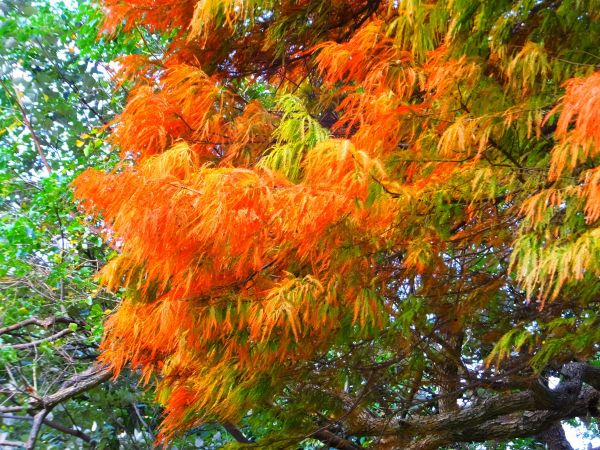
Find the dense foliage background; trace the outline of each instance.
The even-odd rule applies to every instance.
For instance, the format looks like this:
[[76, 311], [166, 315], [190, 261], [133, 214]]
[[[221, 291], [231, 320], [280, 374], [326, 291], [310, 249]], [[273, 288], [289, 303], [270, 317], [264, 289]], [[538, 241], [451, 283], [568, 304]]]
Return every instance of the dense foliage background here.
[[[110, 63], [122, 54], [150, 52], [164, 42], [161, 37], [134, 31], [110, 40], [97, 37], [102, 17], [100, 9], [89, 2], [8, 0], [0, 2], [0, 248], [0, 421], [0, 446], [24, 444], [29, 440], [38, 399], [60, 393], [81, 374], [93, 366], [105, 316], [116, 306], [117, 298], [99, 289], [94, 276], [113, 251], [90, 229], [84, 226], [73, 201], [70, 185], [75, 176], [86, 167], [111, 168], [117, 160], [103, 142], [105, 132], [102, 127], [122, 108], [128, 86], [117, 87], [111, 80], [115, 65]], [[117, 381], [94, 386], [109, 377], [103, 376], [82, 386], [78, 396], [62, 399], [46, 418], [37, 439], [37, 449], [83, 448], [150, 448], [160, 416], [160, 408], [149, 402], [149, 394], [138, 386], [138, 376], [128, 374]], [[196, 434], [186, 445], [210, 439], [215, 430], [208, 430], [206, 435]]]

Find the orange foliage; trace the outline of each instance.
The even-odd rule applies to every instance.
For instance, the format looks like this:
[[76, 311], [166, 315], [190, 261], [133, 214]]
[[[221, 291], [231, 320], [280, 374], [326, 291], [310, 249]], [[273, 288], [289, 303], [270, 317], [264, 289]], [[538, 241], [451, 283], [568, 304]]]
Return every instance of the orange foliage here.
[[[159, 62], [136, 56], [123, 59], [121, 78], [133, 84], [125, 110], [113, 120], [111, 141], [123, 160], [110, 174], [88, 169], [75, 182], [76, 195], [93, 220], [99, 220], [120, 253], [100, 273], [108, 289], [123, 293], [123, 302], [107, 322], [101, 357], [118, 374], [127, 364], [142, 370], [145, 382], [155, 382], [166, 414], [159, 441], [167, 442], [178, 432], [208, 421], [238, 421], [246, 413], [319, 365], [309, 363], [337, 345], [380, 335], [418, 350], [427, 336], [456, 336], [486, 315], [482, 309], [522, 287], [542, 301], [599, 269], [593, 259], [577, 257], [578, 250], [593, 248], [594, 224], [600, 217], [600, 175], [593, 163], [600, 147], [600, 72], [573, 78], [577, 66], [568, 66], [565, 97], [539, 98], [551, 85], [547, 49], [535, 43], [516, 44], [509, 63], [497, 55], [510, 55], [511, 44], [494, 52], [484, 46], [499, 45], [492, 31], [482, 39], [483, 50], [474, 51], [452, 6], [441, 2], [375, 2], [354, 0], [318, 2], [104, 0], [107, 31], [143, 25], [152, 32], [178, 30]], [[582, 212], [586, 222], [574, 241], [568, 241], [569, 227]], [[561, 113], [551, 138], [543, 135], [551, 115]], [[422, 313], [421, 329], [404, 324]], [[267, 394], [257, 388], [267, 378], [273, 393]], [[563, 262], [573, 262], [573, 270], [559, 269]], [[517, 280], [508, 276], [510, 260]], [[575, 182], [568, 177], [580, 168]]]
[[574, 78], [565, 83], [566, 87], [566, 93], [560, 104], [549, 113], [548, 118], [556, 111], [560, 109], [561, 111], [557, 124], [556, 136], [562, 140], [562, 144], [556, 147], [552, 154], [552, 161], [550, 173], [551, 179], [560, 176], [565, 169], [573, 170], [579, 162], [598, 155], [598, 150], [600, 146], [600, 70], [585, 78]]

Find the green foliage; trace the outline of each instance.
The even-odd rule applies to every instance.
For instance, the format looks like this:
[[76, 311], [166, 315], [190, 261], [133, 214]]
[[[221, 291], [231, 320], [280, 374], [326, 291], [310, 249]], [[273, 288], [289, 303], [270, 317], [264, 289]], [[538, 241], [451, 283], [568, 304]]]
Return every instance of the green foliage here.
[[306, 151], [313, 148], [317, 143], [329, 138], [329, 132], [320, 125], [309, 113], [299, 98], [290, 94], [280, 96], [275, 106], [282, 112], [281, 120], [273, 135], [275, 144], [261, 161], [260, 166], [279, 171], [293, 181], [297, 181], [300, 176], [300, 163], [304, 156]]
[[[62, 382], [94, 362], [106, 315], [116, 304], [115, 298], [99, 290], [94, 276], [111, 251], [98, 235], [85, 226], [73, 200], [70, 185], [76, 175], [87, 167], [111, 168], [116, 159], [104, 143], [104, 126], [121, 106], [126, 92], [124, 88], [117, 90], [111, 81], [111, 61], [121, 54], [138, 51], [139, 35], [124, 35], [115, 40], [97, 39], [102, 10], [85, 2], [55, 2], [15, 0], [0, 2], [0, 322], [4, 328], [31, 319], [58, 321], [46, 327], [34, 324], [0, 335], [0, 382], [15, 391], [3, 393], [3, 407], [27, 402], [26, 388], [45, 394], [58, 390]], [[48, 419], [69, 428], [78, 427], [93, 439], [97, 449], [116, 449], [121, 445], [149, 448], [160, 409], [147, 403], [149, 394], [137, 388], [137, 377], [131, 376], [113, 384], [101, 386], [55, 407]], [[51, 449], [82, 448], [82, 440], [44, 425], [38, 438], [38, 448]], [[27, 441], [31, 420], [3, 419], [0, 428], [10, 439]], [[15, 347], [46, 338], [62, 331], [64, 335], [31, 346]], [[50, 173], [39, 155], [36, 139], [48, 163]]]

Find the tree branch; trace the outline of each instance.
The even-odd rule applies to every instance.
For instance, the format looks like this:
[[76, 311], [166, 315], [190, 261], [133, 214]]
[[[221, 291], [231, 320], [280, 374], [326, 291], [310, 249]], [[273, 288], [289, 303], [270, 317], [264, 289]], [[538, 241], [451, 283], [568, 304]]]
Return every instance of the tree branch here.
[[330, 447], [335, 448], [339, 450], [359, 450], [364, 448], [355, 444], [350, 441], [338, 436], [330, 431], [325, 429], [321, 429], [310, 436], [322, 442], [326, 445]]
[[57, 430], [63, 433], [68, 434], [83, 440], [84, 442], [88, 443], [92, 443], [92, 438], [81, 430], [70, 428], [64, 425], [54, 421], [48, 419], [44, 419], [43, 423], [48, 426]]
[[[576, 417], [599, 416], [598, 405], [600, 401], [600, 392], [591, 386], [598, 381], [597, 376], [600, 372], [584, 363], [570, 363], [564, 365], [561, 372], [565, 378], [556, 389], [534, 387], [533, 389], [506, 396], [499, 395], [491, 398], [474, 407], [464, 409], [455, 419], [445, 416], [433, 416], [433, 418], [413, 417], [410, 422], [400, 425], [396, 432], [410, 434], [417, 421], [434, 420], [434, 425], [413, 432], [411, 450], [422, 450], [438, 447], [425, 445], [435, 441], [437, 446], [460, 442], [481, 442], [492, 439], [507, 439], [539, 435], [556, 426], [560, 421]], [[583, 379], [590, 381], [585, 381], [589, 386], [582, 386]], [[502, 405], [502, 397], [507, 403]]]
[[583, 363], [573, 363], [576, 364], [580, 364], [584, 366], [584, 370], [582, 376], [582, 381], [591, 386], [596, 390], [600, 391], [600, 368]]
[[0, 446], [23, 447], [28, 450], [34, 450], [42, 424], [45, 424], [59, 431], [79, 438], [86, 442], [91, 442], [92, 438], [80, 430], [70, 428], [57, 422], [46, 419], [47, 414], [57, 405], [79, 394], [88, 390], [109, 379], [111, 372], [109, 368], [96, 364], [83, 372], [76, 374], [64, 382], [58, 390], [52, 394], [41, 397], [35, 396], [31, 396], [29, 405], [3, 408], [0, 411], [5, 412], [14, 412], [26, 410], [33, 417], [19, 416], [11, 417], [16, 419], [33, 421], [27, 442], [0, 442]]
[[[49, 175], [53, 172], [53, 171], [44, 153], [37, 135], [31, 123], [28, 118], [27, 113], [19, 98], [19, 94], [13, 85], [14, 96], [14, 100], [18, 107], [20, 111], [22, 118], [24, 124], [29, 131], [31, 135], [34, 145]], [[0, 79], [0, 85], [1, 83], [8, 95], [12, 96], [12, 95], [5, 83]]]
[[34, 324], [47, 328], [54, 323], [54, 318], [50, 318], [42, 320], [32, 317], [17, 323], [1, 328], [0, 329], [0, 335], [25, 327], [29, 325]]
[[0, 346], [0, 349], [10, 348], [15, 349], [23, 349], [35, 346], [42, 343], [56, 340], [68, 334], [72, 333], [72, 330], [66, 328], [52, 335], [48, 336], [44, 338], [29, 342], [20, 344], [8, 345], [4, 345]]
[[492, 439], [506, 439], [538, 435], [544, 432], [561, 420], [577, 417], [600, 416], [598, 405], [600, 401], [600, 392], [594, 388], [600, 383], [600, 369], [581, 363], [569, 363], [564, 365], [561, 371], [563, 378], [561, 382], [554, 390], [537, 381], [528, 389], [513, 393], [495, 395], [460, 410], [430, 415], [410, 416], [406, 419], [400, 415], [385, 418], [373, 417], [363, 408], [358, 408], [354, 397], [344, 393], [327, 393], [336, 397], [341, 401], [348, 416], [346, 420], [353, 434], [361, 434], [384, 437], [388, 436], [396, 446], [413, 450], [424, 450], [433, 449], [459, 442], [481, 442]]
[[563, 428], [559, 421], [557, 422], [549, 428], [536, 436], [548, 446], [548, 450], [573, 450], [573, 448], [567, 439]]
[[[43, 424], [55, 429], [63, 433], [71, 435], [75, 437], [79, 438], [88, 443], [92, 441], [91, 437], [86, 434], [80, 430], [70, 428], [64, 425], [54, 421], [48, 419], [44, 419]], [[0, 414], [0, 418], [16, 420], [30, 421], [34, 421], [34, 417], [28, 416], [20, 416], [4, 414]], [[22, 446], [26, 446], [23, 443]]]
[[26, 442], [11, 441], [0, 441], [0, 447], [24, 447], [26, 446]]
[[58, 391], [41, 399], [41, 403], [47, 407], [52, 408], [58, 404], [92, 388], [109, 379], [111, 375], [111, 371], [108, 367], [104, 367], [99, 365], [95, 365], [80, 374], [77, 374], [65, 382]]
[[27, 441], [25, 444], [25, 450], [34, 450], [35, 446], [42, 424], [45, 418], [49, 411], [49, 409], [43, 409], [34, 415], [33, 424]]
[[249, 438], [247, 438], [241, 430], [231, 422], [223, 422], [221, 424], [226, 431], [238, 442], [248, 444], [252, 442]]

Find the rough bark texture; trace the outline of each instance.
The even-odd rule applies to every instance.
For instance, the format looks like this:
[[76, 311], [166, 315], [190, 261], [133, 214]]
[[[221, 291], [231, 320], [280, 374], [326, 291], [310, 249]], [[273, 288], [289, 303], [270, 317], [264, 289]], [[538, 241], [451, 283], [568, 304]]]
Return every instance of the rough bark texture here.
[[88, 390], [109, 379], [111, 375], [111, 371], [107, 368], [99, 365], [94, 365], [85, 371], [72, 377], [63, 384], [60, 389], [52, 394], [41, 398], [34, 407], [39, 406], [43, 408], [50, 409], [62, 402], [79, 394]]
[[573, 448], [568, 441], [565, 434], [564, 430], [559, 422], [557, 422], [549, 428], [538, 435], [538, 438], [542, 441], [548, 446], [548, 450], [573, 450]]
[[[562, 381], [554, 390], [537, 381], [529, 388], [520, 391], [496, 395], [454, 410], [431, 415], [414, 415], [406, 417], [379, 418], [371, 416], [366, 409], [357, 407], [357, 402], [347, 395], [338, 393], [338, 397], [345, 404], [352, 434], [379, 436], [379, 445], [388, 448], [405, 448], [413, 450], [428, 450], [459, 443], [495, 440], [508, 440], [512, 438], [537, 436], [539, 440], [547, 444], [550, 450], [567, 450], [571, 448], [560, 425], [560, 421], [577, 417], [600, 417], [598, 406], [600, 399], [600, 393], [597, 389], [600, 381], [600, 370], [583, 363], [568, 363], [561, 369]], [[351, 448], [343, 444], [337, 445], [332, 440], [325, 442], [330, 446], [342, 449]]]

